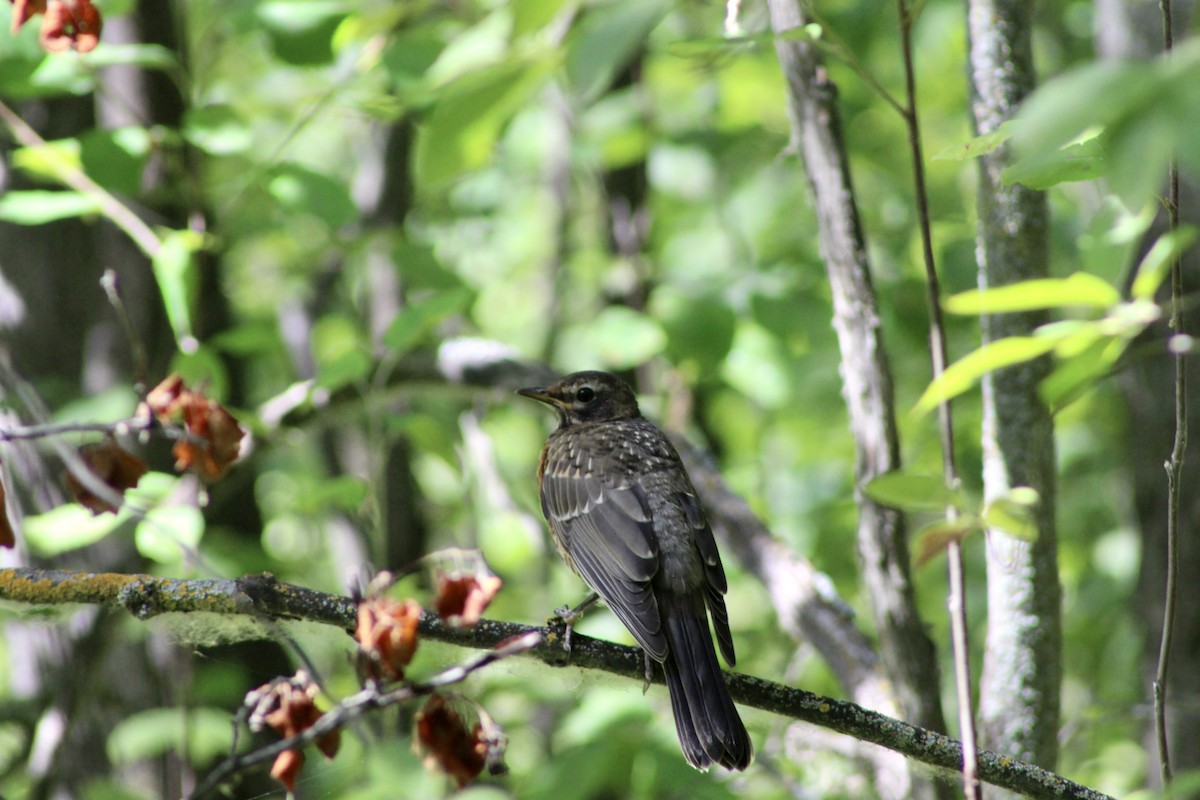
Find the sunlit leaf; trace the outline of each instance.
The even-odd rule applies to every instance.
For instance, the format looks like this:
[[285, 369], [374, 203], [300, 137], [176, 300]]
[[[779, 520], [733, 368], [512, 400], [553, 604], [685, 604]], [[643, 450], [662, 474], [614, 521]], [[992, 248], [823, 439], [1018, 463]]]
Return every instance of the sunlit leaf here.
[[389, 326], [383, 337], [384, 344], [396, 355], [406, 352], [419, 343], [438, 324], [452, 315], [462, 312], [471, 301], [471, 292], [464, 287], [448, 291], [440, 292], [425, 300], [402, 310]]
[[949, 507], [961, 508], [963, 502], [962, 493], [947, 486], [945, 480], [939, 476], [915, 474], [899, 471], [893, 471], [873, 479], [863, 487], [864, 494], [872, 500], [882, 505], [906, 511], [931, 510], [943, 510]]
[[25, 225], [39, 225], [63, 219], [99, 214], [102, 208], [100, 201], [93, 196], [73, 191], [31, 191], [7, 191], [0, 198], [0, 220]]
[[1121, 301], [1120, 293], [1112, 286], [1096, 276], [1083, 272], [1077, 272], [1066, 278], [1035, 279], [1002, 286], [964, 292], [945, 298], [943, 305], [947, 312], [958, 314], [994, 314], [1054, 308], [1081, 307], [1107, 308]]
[[253, 135], [243, 118], [231, 106], [219, 104], [190, 108], [185, 115], [183, 130], [184, 137], [193, 145], [213, 155], [226, 155], [243, 152], [251, 148], [254, 142]]
[[419, 127], [415, 149], [415, 168], [418, 184], [428, 189], [434, 189], [467, 171], [483, 165], [490, 156], [500, 131], [516, 111], [521, 108], [550, 75], [555, 63], [552, 57], [540, 56], [514, 60], [486, 68], [457, 79], [440, 91], [431, 111]]
[[229, 711], [207, 708], [179, 707], [150, 709], [133, 713], [115, 722], [107, 739], [107, 754], [110, 761], [116, 766], [126, 766], [164, 755], [186, 751], [192, 763], [205, 763], [226, 753], [230, 745], [232, 734]]
[[1010, 122], [1005, 122], [996, 130], [990, 133], [977, 136], [963, 143], [945, 148], [934, 156], [932, 160], [939, 160], [962, 161], [980, 156], [993, 151], [999, 147], [1013, 135]]
[[1162, 282], [1169, 273], [1173, 263], [1197, 238], [1197, 229], [1192, 226], [1183, 226], [1176, 230], [1167, 232], [1158, 239], [1147, 253], [1138, 267], [1135, 280], [1132, 285], [1131, 292], [1132, 297], [1142, 299], [1152, 299]]
[[1033, 360], [1051, 351], [1056, 346], [1056, 339], [1049, 337], [1009, 337], [986, 344], [949, 366], [942, 375], [932, 381], [919, 399], [914, 410], [920, 414], [927, 413], [943, 401], [947, 401], [970, 389], [985, 375], [996, 370]]
[[87, 55], [90, 67], [102, 67], [123, 65], [134, 66], [147, 70], [171, 70], [179, 67], [179, 62], [175, 53], [167, 47], [155, 44], [119, 44], [107, 42]]
[[90, 545], [110, 535], [129, 519], [127, 511], [115, 516], [108, 514], [96, 516], [81, 505], [73, 503], [60, 506], [44, 513], [25, 517], [22, 522], [24, 541], [33, 553], [47, 558], [72, 550]]
[[935, 557], [945, 551], [952, 542], [960, 542], [968, 535], [978, 529], [978, 520], [972, 516], [965, 515], [955, 520], [940, 520], [922, 527], [913, 535], [913, 562], [918, 567], [923, 566]]
[[558, 15], [566, 4], [566, 0], [515, 0], [511, 4], [513, 19], [513, 34], [514, 38], [541, 30]]
[[66, 172], [72, 169], [82, 168], [80, 140], [75, 138], [68, 138], [47, 142], [43, 145], [17, 148], [10, 154], [11, 164], [33, 178], [48, 181], [61, 181]]
[[1057, 411], [1075, 400], [1099, 380], [1108, 375], [1116, 361], [1128, 346], [1128, 339], [1114, 337], [1092, 338], [1081, 337], [1076, 343], [1084, 346], [1073, 355], [1062, 360], [1042, 382], [1039, 388], [1040, 395], [1052, 410]]
[[1002, 532], [1010, 536], [1029, 542], [1035, 541], [1039, 533], [1037, 517], [1040, 498], [1036, 490], [1029, 487], [1014, 487], [1004, 495], [993, 500], [986, 505], [981, 516], [981, 521], [988, 530]]
[[205, 528], [204, 516], [199, 509], [190, 505], [162, 505], [150, 510], [135, 528], [135, 543], [139, 553], [144, 557], [160, 563], [173, 564], [182, 560], [198, 546]]
[[192, 314], [197, 295], [199, 283], [195, 262], [195, 254], [204, 246], [204, 236], [188, 229], [167, 232], [161, 239], [161, 247], [152, 260], [153, 272], [161, 294], [170, 324], [181, 349], [187, 351], [193, 349], [192, 336]]
[[269, 38], [273, 50], [280, 59], [290, 64], [301, 66], [310, 66], [326, 64], [333, 60], [333, 39], [338, 26], [349, 13], [349, 5], [339, 0], [268, 0], [255, 5], [255, 12]]
[[666, 345], [667, 337], [659, 323], [647, 315], [624, 306], [609, 306], [601, 311], [587, 328], [585, 337], [590, 347], [597, 352], [604, 366], [619, 369], [635, 366], [661, 353]]

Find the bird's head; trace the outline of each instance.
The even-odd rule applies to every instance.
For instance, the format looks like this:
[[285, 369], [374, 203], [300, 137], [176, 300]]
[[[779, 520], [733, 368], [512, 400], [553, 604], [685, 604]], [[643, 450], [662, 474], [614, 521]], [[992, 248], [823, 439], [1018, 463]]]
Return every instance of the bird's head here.
[[630, 386], [615, 376], [601, 371], [586, 371], [571, 374], [546, 387], [521, 388], [518, 393], [550, 405], [557, 412], [561, 426], [637, 418], [640, 414], [636, 398]]

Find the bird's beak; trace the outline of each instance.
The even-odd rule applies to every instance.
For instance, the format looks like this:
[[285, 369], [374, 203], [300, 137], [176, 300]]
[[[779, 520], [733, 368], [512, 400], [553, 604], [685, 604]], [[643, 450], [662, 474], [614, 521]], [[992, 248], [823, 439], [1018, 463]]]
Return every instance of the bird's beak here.
[[550, 387], [530, 387], [516, 390], [518, 394], [554, 406], [560, 405], [559, 401], [555, 397], [548, 393]]

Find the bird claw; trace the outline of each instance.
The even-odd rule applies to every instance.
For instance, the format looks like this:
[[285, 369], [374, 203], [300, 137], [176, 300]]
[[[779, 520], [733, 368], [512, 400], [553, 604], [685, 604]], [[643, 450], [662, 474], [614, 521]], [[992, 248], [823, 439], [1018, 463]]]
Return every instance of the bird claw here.
[[644, 659], [644, 676], [643, 695], [645, 695], [652, 684], [653, 676], [653, 661], [649, 653], [643, 651]]
[[556, 622], [564, 627], [563, 642], [563, 648], [566, 653], [570, 655], [571, 649], [571, 642], [574, 625], [584, 615], [576, 609], [573, 609], [566, 605], [564, 605], [554, 610], [554, 614], [547, 622]]
[[564, 626], [564, 650], [569, 654], [571, 650], [571, 641], [574, 625], [584, 616], [584, 611], [599, 599], [598, 594], [592, 593], [588, 598], [574, 608], [564, 605], [554, 610], [554, 616], [548, 619], [548, 623], [558, 622]]

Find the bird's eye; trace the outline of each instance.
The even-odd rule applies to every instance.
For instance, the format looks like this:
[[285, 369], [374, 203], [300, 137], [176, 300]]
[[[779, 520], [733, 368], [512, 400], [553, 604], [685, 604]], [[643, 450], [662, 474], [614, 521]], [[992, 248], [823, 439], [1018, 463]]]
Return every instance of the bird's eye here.
[[577, 391], [576, 398], [579, 403], [589, 403], [595, 399], [595, 392], [590, 386], [584, 386]]

